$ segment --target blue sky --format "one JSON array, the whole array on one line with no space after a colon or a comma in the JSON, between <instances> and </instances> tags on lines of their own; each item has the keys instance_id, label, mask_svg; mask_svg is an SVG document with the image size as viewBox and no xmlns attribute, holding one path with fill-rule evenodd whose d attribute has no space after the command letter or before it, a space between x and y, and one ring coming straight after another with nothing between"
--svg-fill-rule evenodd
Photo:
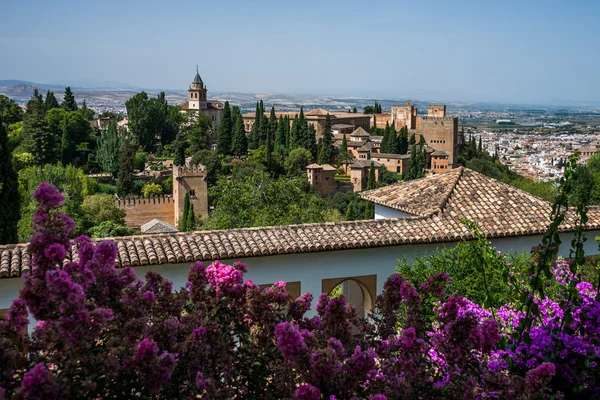
<instances>
[{"instance_id":1,"label":"blue sky","mask_svg":"<svg viewBox=\"0 0 600 400\"><path fill-rule=\"evenodd\" d=\"M196 63L209 90L269 93L313 94L339 96L373 96L430 100L531 102L600 101L600 1L483 0L473 1L448 0L404 1L212 1L205 0L185 1L50 1L32 0L5 2L1 6L0 79L20 79L44 83L83 82L119 82L145 88L186 89L193 77Z\"/></svg>"}]
</instances>

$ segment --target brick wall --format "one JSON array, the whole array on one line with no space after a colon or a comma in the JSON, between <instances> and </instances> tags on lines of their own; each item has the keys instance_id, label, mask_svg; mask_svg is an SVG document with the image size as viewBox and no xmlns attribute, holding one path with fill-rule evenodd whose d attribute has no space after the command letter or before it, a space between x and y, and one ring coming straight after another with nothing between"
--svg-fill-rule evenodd
<instances>
[{"instance_id":1,"label":"brick wall","mask_svg":"<svg viewBox=\"0 0 600 400\"><path fill-rule=\"evenodd\" d=\"M125 223L132 228L138 228L142 225L156 218L175 226L174 209L174 202L172 196L156 196L158 197L147 198L137 197L117 200L117 207L126 210Z\"/></svg>"}]
</instances>

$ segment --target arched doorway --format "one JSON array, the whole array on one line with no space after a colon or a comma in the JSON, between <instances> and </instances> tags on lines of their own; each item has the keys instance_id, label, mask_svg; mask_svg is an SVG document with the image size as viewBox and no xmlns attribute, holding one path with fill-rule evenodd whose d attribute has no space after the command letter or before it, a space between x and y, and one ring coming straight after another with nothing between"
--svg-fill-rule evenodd
<instances>
[{"instance_id":1,"label":"arched doorway","mask_svg":"<svg viewBox=\"0 0 600 400\"><path fill-rule=\"evenodd\" d=\"M359 317L368 317L373 311L376 292L376 275L370 275L366 276L346 277L339 278L325 279L322 282L322 289L323 293L338 295L342 293L348 302L356 307Z\"/></svg>"}]
</instances>

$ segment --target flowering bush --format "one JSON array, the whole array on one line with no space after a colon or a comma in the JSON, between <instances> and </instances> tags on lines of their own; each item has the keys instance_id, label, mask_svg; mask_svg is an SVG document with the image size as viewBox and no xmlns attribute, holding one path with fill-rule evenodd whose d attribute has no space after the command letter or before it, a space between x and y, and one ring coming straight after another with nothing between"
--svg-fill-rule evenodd
<instances>
[{"instance_id":1,"label":"flowering bush","mask_svg":"<svg viewBox=\"0 0 600 400\"><path fill-rule=\"evenodd\" d=\"M500 398L600 398L598 359L600 352L600 304L596 299L596 290L587 282L577 282L575 292L568 290L575 277L561 260L555 265L556 275L565 292L553 299L536 295L531 296L540 314L527 329L527 335L521 334L525 312L520 304L509 304L495 310L486 309L457 294L444 293L450 276L438 272L417 288L397 273L386 281L371 318L362 320L344 297L330 298L323 293L316 303L316 316L305 317L313 299L309 293L293 299L282 281L262 291L254 282L242 280L247 267L239 263L229 266L216 261L207 267L198 261L190 266L187 286L175 292L171 283L155 273L148 273L144 282L136 278L131 268L115 269L116 245L108 240L95 245L84 235L73 241L78 253L72 262L65 261L73 221L57 210L65 200L55 187L42 183L33 195L39 204L33 224L35 232L30 241L33 269L4 320L0 321L0 399L179 398L227 399L231 398L362 399L436 398L475 399ZM38 323L31 335L26 334L29 313ZM573 317L565 322L566 308Z\"/></svg>"}]
</instances>

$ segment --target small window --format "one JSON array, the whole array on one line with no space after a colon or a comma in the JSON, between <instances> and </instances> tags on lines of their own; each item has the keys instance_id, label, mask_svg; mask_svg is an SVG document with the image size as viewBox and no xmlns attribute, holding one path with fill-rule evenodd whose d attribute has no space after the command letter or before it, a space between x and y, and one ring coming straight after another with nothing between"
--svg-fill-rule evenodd
<instances>
[{"instance_id":1,"label":"small window","mask_svg":"<svg viewBox=\"0 0 600 400\"><path fill-rule=\"evenodd\" d=\"M191 196L195 196L195 190L189 190L190 197Z\"/></svg>"},{"instance_id":2,"label":"small window","mask_svg":"<svg viewBox=\"0 0 600 400\"><path fill-rule=\"evenodd\" d=\"M325 180L328 181L329 179L329 177L326 177Z\"/></svg>"}]
</instances>

